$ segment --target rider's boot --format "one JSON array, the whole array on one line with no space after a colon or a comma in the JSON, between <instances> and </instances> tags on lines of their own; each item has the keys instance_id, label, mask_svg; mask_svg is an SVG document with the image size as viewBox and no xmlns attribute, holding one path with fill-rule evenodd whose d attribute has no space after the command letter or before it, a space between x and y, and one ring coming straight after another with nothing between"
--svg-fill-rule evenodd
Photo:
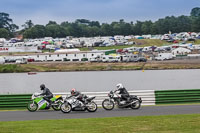
<instances>
[{"instance_id":1,"label":"rider's boot","mask_svg":"<svg viewBox=\"0 0 200 133\"><path fill-rule=\"evenodd\" d=\"M47 109L48 108L50 108L52 104L52 101L48 101Z\"/></svg>"}]
</instances>

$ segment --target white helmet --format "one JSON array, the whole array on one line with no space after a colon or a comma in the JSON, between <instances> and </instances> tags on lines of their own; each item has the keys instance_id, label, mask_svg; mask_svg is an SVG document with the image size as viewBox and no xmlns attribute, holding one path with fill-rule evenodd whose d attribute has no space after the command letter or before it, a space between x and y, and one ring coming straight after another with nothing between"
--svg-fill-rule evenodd
<instances>
[{"instance_id":1,"label":"white helmet","mask_svg":"<svg viewBox=\"0 0 200 133\"><path fill-rule=\"evenodd\" d=\"M123 88L123 85L120 83L116 85L117 89L119 89Z\"/></svg>"}]
</instances>

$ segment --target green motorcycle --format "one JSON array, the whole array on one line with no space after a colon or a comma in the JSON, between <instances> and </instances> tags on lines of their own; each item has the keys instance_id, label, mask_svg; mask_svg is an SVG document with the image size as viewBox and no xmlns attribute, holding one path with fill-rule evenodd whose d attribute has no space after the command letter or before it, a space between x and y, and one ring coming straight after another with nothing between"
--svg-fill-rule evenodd
<instances>
[{"instance_id":1,"label":"green motorcycle","mask_svg":"<svg viewBox=\"0 0 200 133\"><path fill-rule=\"evenodd\" d=\"M43 96L40 96L35 93L36 94L33 94L31 99L33 100L29 102L28 101L27 108L30 112L34 112L38 110L40 110L49 109L50 107L48 106L49 104L45 99L44 101ZM51 106L55 111L60 111L60 107L63 102L63 99L61 95L57 95L52 98L51 99L52 103Z\"/></svg>"}]
</instances>

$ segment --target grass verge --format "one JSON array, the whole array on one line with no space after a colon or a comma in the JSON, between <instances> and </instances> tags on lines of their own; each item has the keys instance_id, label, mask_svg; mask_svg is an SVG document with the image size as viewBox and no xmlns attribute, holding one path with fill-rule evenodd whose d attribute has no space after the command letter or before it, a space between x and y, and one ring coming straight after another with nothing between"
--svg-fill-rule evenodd
<instances>
[{"instance_id":1,"label":"grass verge","mask_svg":"<svg viewBox=\"0 0 200 133\"><path fill-rule=\"evenodd\" d=\"M127 70L144 70L142 69L149 70L156 70L175 69L200 69L200 64L199 60L173 60L169 61L149 61L145 63L143 62L135 63L137 62L125 63L121 62L117 63L100 63L80 62L45 62L26 64L18 64L0 65L0 73L4 73L23 72L56 72L81 71L111 71L120 70L118 71Z\"/></svg>"},{"instance_id":2,"label":"grass verge","mask_svg":"<svg viewBox=\"0 0 200 133\"><path fill-rule=\"evenodd\" d=\"M190 115L179 115L157 116L146 116L128 117L124 117L102 118L98 118L78 119L74 119L52 120L48 120L26 121L22 121L4 122L0 122L1 133L21 133L25 132L34 133L72 133L70 132L79 133L114 133L112 132L121 133L133 133L135 132L146 133L199 133L200 131L200 114L194 114Z\"/></svg>"},{"instance_id":3,"label":"grass verge","mask_svg":"<svg viewBox=\"0 0 200 133\"><path fill-rule=\"evenodd\" d=\"M13 64L8 64L4 65L0 65L0 73L9 73L20 72L24 72L25 70L21 67L19 65Z\"/></svg>"}]
</instances>

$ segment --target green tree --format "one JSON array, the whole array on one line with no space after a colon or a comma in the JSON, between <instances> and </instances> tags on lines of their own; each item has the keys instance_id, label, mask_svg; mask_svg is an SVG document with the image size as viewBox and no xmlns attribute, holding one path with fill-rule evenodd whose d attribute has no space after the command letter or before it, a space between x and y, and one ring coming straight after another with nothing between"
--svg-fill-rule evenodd
<instances>
[{"instance_id":1,"label":"green tree","mask_svg":"<svg viewBox=\"0 0 200 133\"><path fill-rule=\"evenodd\" d=\"M21 26L24 27L26 29L32 28L34 25L32 21L33 20L28 20L25 22L26 23Z\"/></svg>"},{"instance_id":2,"label":"green tree","mask_svg":"<svg viewBox=\"0 0 200 133\"><path fill-rule=\"evenodd\" d=\"M146 21L142 23L141 30L142 34L150 34L151 33L152 25L153 25L152 21Z\"/></svg>"},{"instance_id":3,"label":"green tree","mask_svg":"<svg viewBox=\"0 0 200 133\"><path fill-rule=\"evenodd\" d=\"M9 38L9 31L8 30L4 28L0 28L0 38Z\"/></svg>"},{"instance_id":4,"label":"green tree","mask_svg":"<svg viewBox=\"0 0 200 133\"><path fill-rule=\"evenodd\" d=\"M200 16L198 17L196 17L192 19L192 31L195 32L200 32Z\"/></svg>"},{"instance_id":5,"label":"green tree","mask_svg":"<svg viewBox=\"0 0 200 133\"><path fill-rule=\"evenodd\" d=\"M49 21L47 25L46 23L46 26L51 25L57 25L56 21Z\"/></svg>"},{"instance_id":6,"label":"green tree","mask_svg":"<svg viewBox=\"0 0 200 133\"><path fill-rule=\"evenodd\" d=\"M88 30L88 36L94 36L92 37L96 36L99 36L100 34L100 29L96 26L92 26L94 27L88 27L89 32Z\"/></svg>"},{"instance_id":7,"label":"green tree","mask_svg":"<svg viewBox=\"0 0 200 133\"><path fill-rule=\"evenodd\" d=\"M194 8L190 11L192 12L189 14L193 17L199 17L200 15L200 8L198 7Z\"/></svg>"},{"instance_id":8,"label":"green tree","mask_svg":"<svg viewBox=\"0 0 200 133\"><path fill-rule=\"evenodd\" d=\"M133 34L138 35L142 35L142 30L141 30L143 22L139 21L137 21L135 25L133 27Z\"/></svg>"},{"instance_id":9,"label":"green tree","mask_svg":"<svg viewBox=\"0 0 200 133\"><path fill-rule=\"evenodd\" d=\"M9 18L9 14L2 12L0 12L0 28L5 28L10 32L10 36L12 36L14 31L19 28L17 25L13 24L13 22L11 18Z\"/></svg>"},{"instance_id":10,"label":"green tree","mask_svg":"<svg viewBox=\"0 0 200 133\"><path fill-rule=\"evenodd\" d=\"M114 35L113 28L111 25L104 23L101 25L100 31L100 35L105 36L113 36Z\"/></svg>"},{"instance_id":11,"label":"green tree","mask_svg":"<svg viewBox=\"0 0 200 133\"><path fill-rule=\"evenodd\" d=\"M41 38L46 36L46 31L45 26L41 25L35 25L35 26L26 30L23 34L24 38L34 38L32 39L37 38Z\"/></svg>"},{"instance_id":12,"label":"green tree","mask_svg":"<svg viewBox=\"0 0 200 133\"><path fill-rule=\"evenodd\" d=\"M97 21L91 21L89 24L89 26L95 26L99 28L100 28L100 23Z\"/></svg>"},{"instance_id":13,"label":"green tree","mask_svg":"<svg viewBox=\"0 0 200 133\"><path fill-rule=\"evenodd\" d=\"M60 37L58 38L62 37L66 37L65 29L61 26L56 24L50 24L52 25L47 25L46 28L46 36L53 37L53 38Z\"/></svg>"},{"instance_id":14,"label":"green tree","mask_svg":"<svg viewBox=\"0 0 200 133\"><path fill-rule=\"evenodd\" d=\"M89 25L90 21L86 19L78 19L74 22L80 24L84 24Z\"/></svg>"},{"instance_id":15,"label":"green tree","mask_svg":"<svg viewBox=\"0 0 200 133\"><path fill-rule=\"evenodd\" d=\"M0 12L0 28L3 28L10 29L10 25L12 24L12 20L13 19L9 18L9 14L2 12Z\"/></svg>"},{"instance_id":16,"label":"green tree","mask_svg":"<svg viewBox=\"0 0 200 133\"><path fill-rule=\"evenodd\" d=\"M63 22L60 24L60 25L64 27L70 26L70 23L67 21Z\"/></svg>"}]
</instances>

